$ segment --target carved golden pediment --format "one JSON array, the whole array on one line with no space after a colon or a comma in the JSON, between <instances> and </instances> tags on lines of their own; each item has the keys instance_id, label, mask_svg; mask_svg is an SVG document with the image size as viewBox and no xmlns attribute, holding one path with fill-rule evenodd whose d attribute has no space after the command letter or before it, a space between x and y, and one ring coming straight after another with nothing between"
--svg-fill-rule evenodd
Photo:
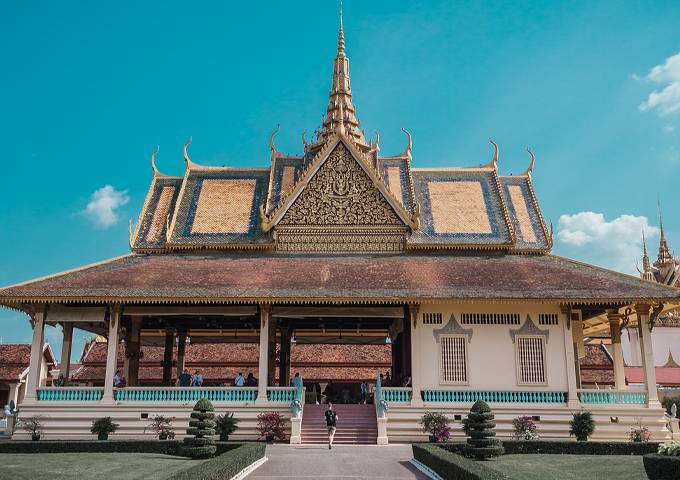
<instances>
[{"instance_id":1,"label":"carved golden pediment","mask_svg":"<svg viewBox=\"0 0 680 480\"><path fill-rule=\"evenodd\" d=\"M366 172L343 143L339 142L327 159L309 181L304 189L290 206L277 225L277 248L281 251L376 252L388 252L403 251L408 228Z\"/></svg>"}]
</instances>

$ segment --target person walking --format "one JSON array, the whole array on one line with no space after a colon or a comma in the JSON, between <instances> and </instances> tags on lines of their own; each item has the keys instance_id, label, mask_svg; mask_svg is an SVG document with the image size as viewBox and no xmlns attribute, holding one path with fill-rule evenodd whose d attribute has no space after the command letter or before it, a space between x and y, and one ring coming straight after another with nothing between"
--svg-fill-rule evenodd
<instances>
[{"instance_id":1,"label":"person walking","mask_svg":"<svg viewBox=\"0 0 680 480\"><path fill-rule=\"evenodd\" d=\"M366 381L367 380L363 380L361 384L361 401L362 405L367 403L368 391L368 385Z\"/></svg>"},{"instance_id":2,"label":"person walking","mask_svg":"<svg viewBox=\"0 0 680 480\"><path fill-rule=\"evenodd\" d=\"M336 423L339 417L338 418L337 412L333 410L331 400L328 403L328 410L324 414L326 419L328 430L328 448L332 450L332 444L335 432L336 432Z\"/></svg>"}]
</instances>

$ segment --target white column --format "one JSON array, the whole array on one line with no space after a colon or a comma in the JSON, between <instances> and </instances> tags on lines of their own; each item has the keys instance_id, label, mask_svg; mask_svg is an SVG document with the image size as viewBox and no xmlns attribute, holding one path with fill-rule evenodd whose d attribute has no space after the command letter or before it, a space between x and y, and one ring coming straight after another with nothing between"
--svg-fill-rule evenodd
<instances>
[{"instance_id":1,"label":"white column","mask_svg":"<svg viewBox=\"0 0 680 480\"><path fill-rule=\"evenodd\" d=\"M60 374L64 374L64 378L68 383L69 379L70 361L72 345L72 341L74 324L70 322L63 323L63 336L61 360L59 367L60 367Z\"/></svg>"},{"instance_id":2,"label":"white column","mask_svg":"<svg viewBox=\"0 0 680 480\"><path fill-rule=\"evenodd\" d=\"M44 329L45 311L45 305L37 305L35 311L32 344L30 357L29 372L27 382L26 393L24 399L24 403L32 403L37 401L37 387L39 386L40 378L41 366L43 359Z\"/></svg>"},{"instance_id":3,"label":"white column","mask_svg":"<svg viewBox=\"0 0 680 480\"><path fill-rule=\"evenodd\" d=\"M660 408L660 404L658 396L651 333L649 329L650 318L649 313L652 306L645 304L634 305L638 316L638 326L640 337L640 346L645 384L647 392L647 403L650 408Z\"/></svg>"},{"instance_id":4,"label":"white column","mask_svg":"<svg viewBox=\"0 0 680 480\"><path fill-rule=\"evenodd\" d=\"M419 304L409 304L409 310L411 325L411 353L412 357L411 362L411 370L413 395L412 398L411 405L419 407L424 406L421 395L422 381L422 376L420 352L420 331L422 327L418 328Z\"/></svg>"},{"instance_id":5,"label":"white column","mask_svg":"<svg viewBox=\"0 0 680 480\"><path fill-rule=\"evenodd\" d=\"M269 339L270 317L270 304L260 304L260 313L261 317L260 332L260 346L259 363L258 394L255 405L268 405L269 403L267 396L267 384L269 360Z\"/></svg>"},{"instance_id":6,"label":"white column","mask_svg":"<svg viewBox=\"0 0 680 480\"><path fill-rule=\"evenodd\" d=\"M607 317L610 327L610 333L612 352L614 371L615 389L626 389L623 353L621 342L621 314L611 311L607 312Z\"/></svg>"},{"instance_id":7,"label":"white column","mask_svg":"<svg viewBox=\"0 0 680 480\"><path fill-rule=\"evenodd\" d=\"M107 359L104 388L104 393L102 403L115 403L113 388L114 377L117 367L117 357L119 341L119 331L122 308L120 304L111 305L110 312L109 330L108 341Z\"/></svg>"},{"instance_id":8,"label":"white column","mask_svg":"<svg viewBox=\"0 0 680 480\"><path fill-rule=\"evenodd\" d=\"M568 401L567 402L569 408L576 408L580 406L580 402L578 398L577 390L578 386L577 373L577 359L575 353L576 349L572 332L567 329L567 319L568 313L566 313L564 322L562 322L563 328L564 345L565 351L567 375ZM575 323L581 323L579 322L571 322L571 328L575 328Z\"/></svg>"}]
</instances>

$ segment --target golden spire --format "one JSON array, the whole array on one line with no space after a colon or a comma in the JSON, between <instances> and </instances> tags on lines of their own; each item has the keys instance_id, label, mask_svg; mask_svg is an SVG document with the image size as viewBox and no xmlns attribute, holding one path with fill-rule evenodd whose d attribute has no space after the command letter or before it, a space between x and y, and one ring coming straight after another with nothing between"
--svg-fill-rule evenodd
<instances>
[{"instance_id":1,"label":"golden spire","mask_svg":"<svg viewBox=\"0 0 680 480\"><path fill-rule=\"evenodd\" d=\"M644 231L643 229L642 233L643 243L643 272L641 272L641 278L646 280L653 281L654 277L653 272L650 265L650 261L647 253L646 246Z\"/></svg>"},{"instance_id":2,"label":"golden spire","mask_svg":"<svg viewBox=\"0 0 680 480\"><path fill-rule=\"evenodd\" d=\"M360 121L356 117L356 109L353 104L349 72L349 60L345 54L345 44L341 3L340 10L340 20L337 49L337 54L333 66L332 85L329 95L329 101L326 114L322 119L322 126L318 133L316 142L309 147L317 151L326 139L333 133L343 129L345 135L351 139L362 150L367 151L372 148L367 144L363 133L360 128Z\"/></svg>"},{"instance_id":3,"label":"golden spire","mask_svg":"<svg viewBox=\"0 0 680 480\"><path fill-rule=\"evenodd\" d=\"M655 267L659 270L662 276L666 277L672 268L674 270L676 266L680 263L671 253L666 239L664 233L661 212L660 199L658 199L659 218L660 228L660 237L659 250L657 260L653 265Z\"/></svg>"}]
</instances>

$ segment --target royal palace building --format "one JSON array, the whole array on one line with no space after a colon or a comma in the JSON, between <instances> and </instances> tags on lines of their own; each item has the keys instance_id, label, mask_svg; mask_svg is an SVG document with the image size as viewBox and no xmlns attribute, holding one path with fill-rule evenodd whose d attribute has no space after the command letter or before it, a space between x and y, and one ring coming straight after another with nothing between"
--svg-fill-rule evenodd
<instances>
[{"instance_id":1,"label":"royal palace building","mask_svg":"<svg viewBox=\"0 0 680 480\"><path fill-rule=\"evenodd\" d=\"M406 380L397 385L372 377L375 443L422 440L426 437L417 421L426 410L445 411L453 423L453 437L462 437L459 422L476 399L485 399L495 411L500 437L510 437L512 417L535 416L542 438L568 438L568 421L574 411L592 410L598 423L594 439L624 440L639 416L659 440L670 436L657 395L651 333L658 317L680 305L680 289L551 255L552 230L544 220L532 185L533 153L527 171L507 177L497 174L498 150L482 166L431 169L413 163L410 133L403 154L382 157L378 138L368 140L356 114L341 23L326 115L312 140L303 139L304 155L291 156L278 153L271 135L271 165L260 168L203 167L189 160L190 141L184 146L185 174L177 178L159 173L151 156L153 177L139 220L130 235L131 254L1 289L0 305L29 314L34 329L29 372L20 414L46 413L45 438L90 438L91 420L108 415L121 425L118 437L142 437L149 418L156 414L174 415L177 432L183 432L196 399L207 396L219 412L230 410L243 420L235 438L255 438L255 416L262 411L279 411L288 419L292 443L305 442L305 416L322 398L319 386L303 382L304 390L289 386L291 345L313 344L321 352L330 344L391 345L390 376ZM106 339L104 384L55 387L38 384L45 325L60 325L65 333L60 370L68 372L74 326ZM210 385L194 388L174 386L174 380L184 368L187 344L257 344L252 352L258 386ZM604 391L580 384L579 357L584 356L584 329L603 324L611 332L615 385ZM626 387L621 341L622 328L636 328L645 386ZM139 376L140 346L162 347L162 385L144 385ZM119 347L123 349L127 387L114 388ZM14 439L26 436L16 429Z\"/></svg>"}]
</instances>

